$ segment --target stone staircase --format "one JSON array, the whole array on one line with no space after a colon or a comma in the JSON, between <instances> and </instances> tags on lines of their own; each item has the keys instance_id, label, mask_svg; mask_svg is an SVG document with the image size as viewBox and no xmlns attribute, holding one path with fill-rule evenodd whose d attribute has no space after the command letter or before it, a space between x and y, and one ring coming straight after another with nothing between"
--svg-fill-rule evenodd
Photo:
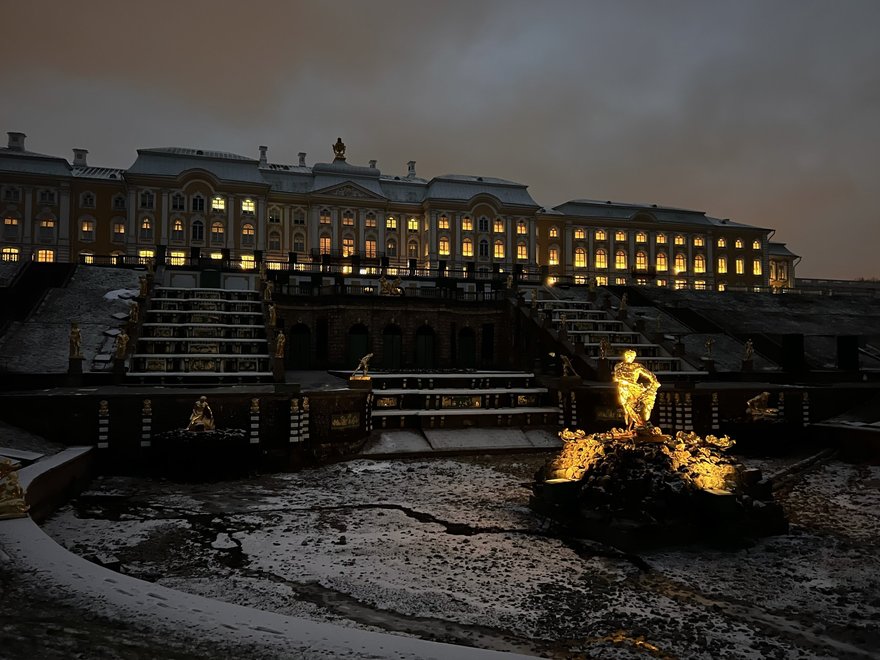
<instances>
[{"instance_id":1,"label":"stone staircase","mask_svg":"<svg viewBox=\"0 0 880 660\"><path fill-rule=\"evenodd\" d=\"M262 302L257 291L225 290L221 289L157 287L149 300L135 351L131 356L128 377L129 382L175 384L223 384L272 382L270 349Z\"/></svg>"}]
</instances>

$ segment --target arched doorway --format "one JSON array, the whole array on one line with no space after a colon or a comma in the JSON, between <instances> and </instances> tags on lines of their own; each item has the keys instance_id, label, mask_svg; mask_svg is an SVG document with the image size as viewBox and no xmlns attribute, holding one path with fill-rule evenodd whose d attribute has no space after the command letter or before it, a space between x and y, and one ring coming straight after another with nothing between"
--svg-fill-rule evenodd
<instances>
[{"instance_id":1,"label":"arched doorway","mask_svg":"<svg viewBox=\"0 0 880 660\"><path fill-rule=\"evenodd\" d=\"M416 344L415 367L421 369L432 369L435 365L435 334L433 329L429 326L423 324L416 332Z\"/></svg>"},{"instance_id":2,"label":"arched doorway","mask_svg":"<svg viewBox=\"0 0 880 660\"><path fill-rule=\"evenodd\" d=\"M475 369L477 364L476 355L476 337L472 328L464 327L459 331L457 341L458 345L457 358L457 363L460 368L467 369Z\"/></svg>"},{"instance_id":3,"label":"arched doorway","mask_svg":"<svg viewBox=\"0 0 880 660\"><path fill-rule=\"evenodd\" d=\"M367 327L361 323L357 323L350 328L347 335L346 344L346 362L345 369L354 368L359 362L369 351L369 333Z\"/></svg>"},{"instance_id":4,"label":"arched doorway","mask_svg":"<svg viewBox=\"0 0 880 660\"><path fill-rule=\"evenodd\" d=\"M297 370L305 370L311 368L311 333L309 327L302 323L298 323L290 328L288 335L287 368Z\"/></svg>"},{"instance_id":5,"label":"arched doorway","mask_svg":"<svg viewBox=\"0 0 880 660\"><path fill-rule=\"evenodd\" d=\"M385 369L390 370L400 369L402 365L402 332L399 326L395 325L387 325L383 331L382 340L382 364Z\"/></svg>"}]
</instances>

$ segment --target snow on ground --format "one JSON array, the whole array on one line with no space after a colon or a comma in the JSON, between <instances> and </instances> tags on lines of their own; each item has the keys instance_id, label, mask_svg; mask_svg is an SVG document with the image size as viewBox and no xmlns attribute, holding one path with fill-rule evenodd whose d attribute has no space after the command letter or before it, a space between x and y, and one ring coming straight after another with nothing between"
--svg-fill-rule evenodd
<instances>
[{"instance_id":1,"label":"snow on ground","mask_svg":"<svg viewBox=\"0 0 880 660\"><path fill-rule=\"evenodd\" d=\"M562 657L582 653L593 657L634 658L646 656L699 658L868 657L880 646L880 561L873 550L880 536L880 469L830 463L811 472L783 498L793 524L789 535L767 538L743 550L672 549L629 558L611 548L554 537L528 507L527 483L546 456L493 457L381 461L361 460L299 472L217 484L183 485L132 478L104 478L47 522L43 528L64 545L86 556L112 551L123 572L184 591L318 621L484 647Z\"/></svg>"}]
</instances>

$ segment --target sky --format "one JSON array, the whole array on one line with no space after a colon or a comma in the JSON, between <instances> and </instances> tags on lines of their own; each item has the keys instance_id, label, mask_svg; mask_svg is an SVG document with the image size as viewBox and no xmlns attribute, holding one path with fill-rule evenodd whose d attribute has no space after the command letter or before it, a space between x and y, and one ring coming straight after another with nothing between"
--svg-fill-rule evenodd
<instances>
[{"instance_id":1,"label":"sky","mask_svg":"<svg viewBox=\"0 0 880 660\"><path fill-rule=\"evenodd\" d=\"M342 136L350 164L376 159L383 173L406 174L406 161L415 160L419 177L456 173L500 177L528 184L533 198L545 208L581 198L677 206L776 230L775 238L803 257L797 272L800 277L880 277L880 211L874 197L880 165L880 0L638 0L578 1L463 0L203 1L187 0L142 2L0 0L5 26L0 86L4 91L0 130L26 132L28 150L72 158L72 148L88 148L90 165L129 167L140 147L181 146L229 151L256 158L259 145L268 145L270 162L297 163L297 152L307 152L307 164L332 161L331 143Z\"/></svg>"}]
</instances>

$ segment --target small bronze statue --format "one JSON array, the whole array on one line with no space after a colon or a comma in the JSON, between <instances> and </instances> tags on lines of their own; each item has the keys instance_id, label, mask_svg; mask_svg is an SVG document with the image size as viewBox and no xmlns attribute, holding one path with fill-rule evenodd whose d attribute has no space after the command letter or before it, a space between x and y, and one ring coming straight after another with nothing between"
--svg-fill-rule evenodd
<instances>
[{"instance_id":1,"label":"small bronze statue","mask_svg":"<svg viewBox=\"0 0 880 660\"><path fill-rule=\"evenodd\" d=\"M606 337L601 337L599 344L599 359L607 359L608 353L610 349L610 343Z\"/></svg>"},{"instance_id":2,"label":"small bronze statue","mask_svg":"<svg viewBox=\"0 0 880 660\"><path fill-rule=\"evenodd\" d=\"M748 339L745 344L744 357L744 361L750 361L753 359L754 349L752 340Z\"/></svg>"},{"instance_id":3,"label":"small bronze statue","mask_svg":"<svg viewBox=\"0 0 880 660\"><path fill-rule=\"evenodd\" d=\"M123 329L118 336L117 334L115 345L115 357L118 359L124 359L126 354L129 337Z\"/></svg>"},{"instance_id":4,"label":"small bronze statue","mask_svg":"<svg viewBox=\"0 0 880 660\"><path fill-rule=\"evenodd\" d=\"M264 301L271 301L273 296L274 285L272 281L266 281L264 291Z\"/></svg>"},{"instance_id":5,"label":"small bronze statue","mask_svg":"<svg viewBox=\"0 0 880 660\"><path fill-rule=\"evenodd\" d=\"M748 400L746 413L752 421L767 420L775 420L779 412L778 408L769 407L769 401L770 393L765 391Z\"/></svg>"},{"instance_id":6,"label":"small bronze statue","mask_svg":"<svg viewBox=\"0 0 880 660\"><path fill-rule=\"evenodd\" d=\"M274 356L277 358L284 358L286 338L283 332L279 331L276 337L275 344L275 349Z\"/></svg>"},{"instance_id":7,"label":"small bronze statue","mask_svg":"<svg viewBox=\"0 0 880 660\"><path fill-rule=\"evenodd\" d=\"M360 359L359 363L356 368L352 373L351 378L355 378L359 370L362 372L360 378L365 379L369 377L369 365L370 361L373 356L373 353L369 353Z\"/></svg>"},{"instance_id":8,"label":"small bronze statue","mask_svg":"<svg viewBox=\"0 0 880 660\"><path fill-rule=\"evenodd\" d=\"M579 378L579 375L574 368L570 360L567 356L560 354L560 359L562 363L563 370L562 375L564 377L574 377Z\"/></svg>"},{"instance_id":9,"label":"small bronze statue","mask_svg":"<svg viewBox=\"0 0 880 660\"><path fill-rule=\"evenodd\" d=\"M628 308L628 295L625 291L620 300L619 312L625 312Z\"/></svg>"},{"instance_id":10,"label":"small bronze statue","mask_svg":"<svg viewBox=\"0 0 880 660\"><path fill-rule=\"evenodd\" d=\"M269 304L268 308L269 324L270 328L275 328L277 321L277 313L276 308L274 304Z\"/></svg>"},{"instance_id":11,"label":"small bronze statue","mask_svg":"<svg viewBox=\"0 0 880 660\"><path fill-rule=\"evenodd\" d=\"M69 357L78 359L83 357L81 347L81 330L76 322L72 322L69 337Z\"/></svg>"},{"instance_id":12,"label":"small bronze statue","mask_svg":"<svg viewBox=\"0 0 880 660\"><path fill-rule=\"evenodd\" d=\"M132 301L130 304L129 317L129 321L134 324L137 324L139 319L139 305L137 301Z\"/></svg>"},{"instance_id":13,"label":"small bronze statue","mask_svg":"<svg viewBox=\"0 0 880 660\"><path fill-rule=\"evenodd\" d=\"M207 396L202 396L194 403L187 430L190 431L207 431L214 430L215 426L213 413L207 401Z\"/></svg>"},{"instance_id":14,"label":"small bronze statue","mask_svg":"<svg viewBox=\"0 0 880 660\"><path fill-rule=\"evenodd\" d=\"M709 337L705 341L704 345L706 350L706 358L711 360L712 356L712 348L715 342L714 338Z\"/></svg>"}]
</instances>

